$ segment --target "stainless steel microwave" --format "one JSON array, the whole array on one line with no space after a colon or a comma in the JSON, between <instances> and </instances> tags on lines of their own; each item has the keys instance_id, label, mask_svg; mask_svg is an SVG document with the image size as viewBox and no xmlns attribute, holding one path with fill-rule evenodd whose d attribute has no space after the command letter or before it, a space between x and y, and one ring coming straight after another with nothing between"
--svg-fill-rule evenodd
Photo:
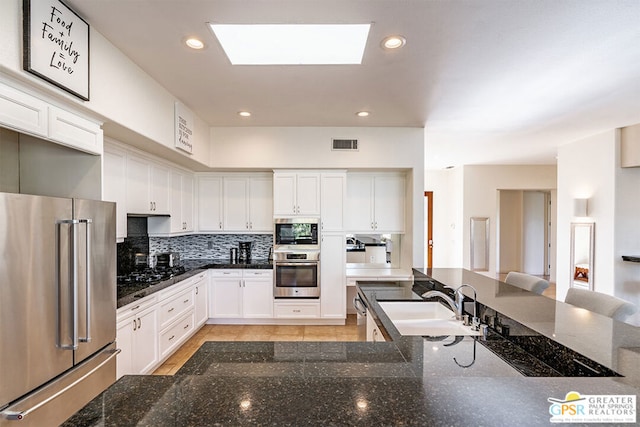
<instances>
[{"instance_id":1,"label":"stainless steel microwave","mask_svg":"<svg viewBox=\"0 0 640 427\"><path fill-rule=\"evenodd\" d=\"M310 249L319 249L319 239L318 234L319 222L319 218L282 218L274 220L274 251L283 248Z\"/></svg>"}]
</instances>

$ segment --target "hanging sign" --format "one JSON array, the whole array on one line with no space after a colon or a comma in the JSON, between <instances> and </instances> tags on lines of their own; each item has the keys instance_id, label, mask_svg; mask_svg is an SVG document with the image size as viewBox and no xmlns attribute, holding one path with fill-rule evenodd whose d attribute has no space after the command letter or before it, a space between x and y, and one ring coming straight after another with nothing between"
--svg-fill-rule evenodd
<instances>
[{"instance_id":1,"label":"hanging sign","mask_svg":"<svg viewBox=\"0 0 640 427\"><path fill-rule=\"evenodd\" d=\"M89 24L59 0L23 0L23 66L25 70L57 86L84 100L89 100Z\"/></svg>"},{"instance_id":2,"label":"hanging sign","mask_svg":"<svg viewBox=\"0 0 640 427\"><path fill-rule=\"evenodd\" d=\"M175 147L192 154L193 148L193 139L194 117L193 113L183 104L179 102L175 102Z\"/></svg>"}]
</instances>

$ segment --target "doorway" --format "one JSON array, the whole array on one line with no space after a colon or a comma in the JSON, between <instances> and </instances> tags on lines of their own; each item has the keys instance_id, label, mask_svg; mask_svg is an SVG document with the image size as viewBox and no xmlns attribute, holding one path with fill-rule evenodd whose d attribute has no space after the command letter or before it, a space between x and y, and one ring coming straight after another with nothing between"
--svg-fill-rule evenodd
<instances>
[{"instance_id":1,"label":"doorway","mask_svg":"<svg viewBox=\"0 0 640 427\"><path fill-rule=\"evenodd\" d=\"M552 225L551 204L551 192L546 190L499 190L498 234L499 246L497 273L506 273L513 270L541 276L549 276L552 263L551 256L552 236L551 229Z\"/></svg>"},{"instance_id":2,"label":"doorway","mask_svg":"<svg viewBox=\"0 0 640 427\"><path fill-rule=\"evenodd\" d=\"M425 197L425 211L426 219L425 217L426 231L426 248L425 252L426 256L426 268L432 268L433 258L433 191L425 191L424 195Z\"/></svg>"}]
</instances>

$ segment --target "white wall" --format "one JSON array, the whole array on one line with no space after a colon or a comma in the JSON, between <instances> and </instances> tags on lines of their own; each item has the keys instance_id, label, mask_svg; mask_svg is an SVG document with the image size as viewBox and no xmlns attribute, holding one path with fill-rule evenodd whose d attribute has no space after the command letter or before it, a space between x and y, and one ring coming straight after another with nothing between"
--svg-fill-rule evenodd
<instances>
[{"instance_id":1,"label":"white wall","mask_svg":"<svg viewBox=\"0 0 640 427\"><path fill-rule=\"evenodd\" d=\"M434 191L434 267L460 267L469 268L470 256L470 217L490 217L490 270L482 273L492 277L496 275L496 258L498 243L497 226L499 207L498 190L556 190L556 167L551 165L543 165L471 166L467 165L447 171L427 171L425 189ZM448 251L438 251L438 242L444 242ZM552 265L551 274L554 279L554 265ZM552 202L556 192L552 191ZM445 206L443 211L440 206Z\"/></svg>"},{"instance_id":2,"label":"white wall","mask_svg":"<svg viewBox=\"0 0 640 427\"><path fill-rule=\"evenodd\" d=\"M462 225L463 215L463 168L458 168L443 170L429 170L425 172L425 191L433 191L433 238L434 242L433 253L433 268L458 268L463 266L463 229Z\"/></svg>"},{"instance_id":3,"label":"white wall","mask_svg":"<svg viewBox=\"0 0 640 427\"><path fill-rule=\"evenodd\" d=\"M376 169L405 170L409 172L407 176L407 208L413 221L408 221L402 242L413 255L403 267L422 267L424 263L424 206L423 202L424 186L424 128L366 128L326 127L218 127L211 129L211 154L210 165L215 168L224 169L249 169L258 170L283 169ZM358 139L358 152L331 151L332 138Z\"/></svg>"},{"instance_id":4,"label":"white wall","mask_svg":"<svg viewBox=\"0 0 640 427\"><path fill-rule=\"evenodd\" d=\"M558 190L560 202L558 209L558 251L557 258L562 276L558 278L557 291L558 299L563 300L570 283L570 223L575 219L572 215L572 198L588 198L588 220L595 222L594 290L619 297L634 303L640 307L640 264L622 261L622 255L640 254L640 168L620 168L620 130L611 130L559 147L559 159ZM626 320L630 323L640 326L640 313ZM590 165L585 169L584 164Z\"/></svg>"},{"instance_id":5,"label":"white wall","mask_svg":"<svg viewBox=\"0 0 640 427\"><path fill-rule=\"evenodd\" d=\"M490 217L490 267L488 272L482 273L495 278L496 272L497 213L499 208L497 198L498 190L507 189L538 190L545 190L556 189L556 166L548 166L518 165L496 166L472 166L464 166L464 213L463 224L464 228L463 251L464 266L468 269L470 254L469 238L471 217Z\"/></svg>"},{"instance_id":6,"label":"white wall","mask_svg":"<svg viewBox=\"0 0 640 427\"><path fill-rule=\"evenodd\" d=\"M615 183L618 146L618 131L612 130L561 146L558 150L558 200L557 223L557 256L556 299L563 301L571 282L570 246L571 222L584 220L586 219L573 217L573 199L578 198L588 198L588 221L595 221L595 248L593 277L594 281L594 290L609 294L615 294L615 283L614 264L612 258L615 252L615 222L616 190Z\"/></svg>"}]
</instances>

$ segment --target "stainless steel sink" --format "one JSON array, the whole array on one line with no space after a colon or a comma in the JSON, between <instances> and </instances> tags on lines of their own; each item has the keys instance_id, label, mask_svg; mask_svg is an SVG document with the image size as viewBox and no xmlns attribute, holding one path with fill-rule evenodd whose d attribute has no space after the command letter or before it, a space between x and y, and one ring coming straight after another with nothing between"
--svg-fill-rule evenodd
<instances>
[{"instance_id":1,"label":"stainless steel sink","mask_svg":"<svg viewBox=\"0 0 640 427\"><path fill-rule=\"evenodd\" d=\"M384 301L378 303L382 309L389 318L401 335L426 336L438 336L449 335L464 336L481 335L481 332L473 330L470 326L466 326L460 321L455 319L455 313L439 302L411 301Z\"/></svg>"}]
</instances>

